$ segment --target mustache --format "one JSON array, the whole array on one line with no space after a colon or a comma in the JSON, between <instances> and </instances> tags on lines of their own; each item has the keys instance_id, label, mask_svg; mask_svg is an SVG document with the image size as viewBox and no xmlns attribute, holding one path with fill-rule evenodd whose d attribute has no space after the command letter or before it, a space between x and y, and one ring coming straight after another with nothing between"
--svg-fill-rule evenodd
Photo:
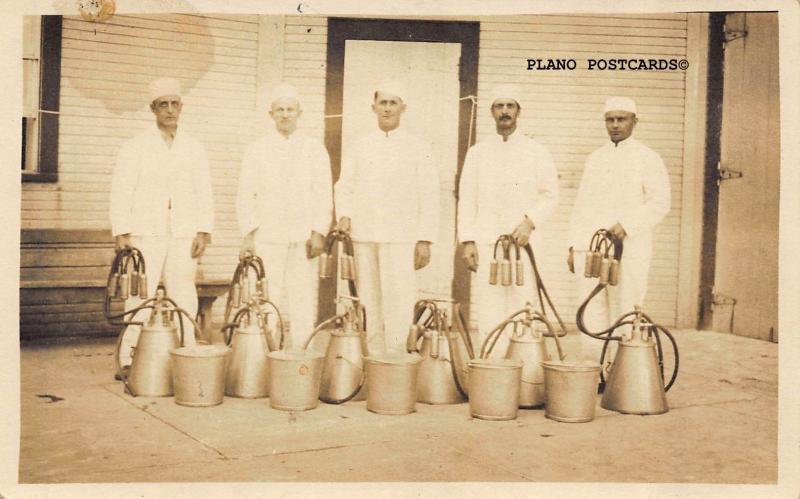
<instances>
[{"instance_id":1,"label":"mustache","mask_svg":"<svg viewBox=\"0 0 800 499\"><path fill-rule=\"evenodd\" d=\"M499 119L502 120L510 120L511 118L511 116L506 114L502 114Z\"/></svg>"}]
</instances>

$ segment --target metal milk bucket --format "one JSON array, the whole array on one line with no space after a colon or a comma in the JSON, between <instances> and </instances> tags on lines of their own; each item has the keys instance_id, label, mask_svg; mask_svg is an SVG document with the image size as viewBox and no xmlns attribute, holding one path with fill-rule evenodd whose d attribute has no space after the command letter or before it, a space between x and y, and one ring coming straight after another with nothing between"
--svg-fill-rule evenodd
<instances>
[{"instance_id":1,"label":"metal milk bucket","mask_svg":"<svg viewBox=\"0 0 800 499\"><path fill-rule=\"evenodd\" d=\"M508 420L517 418L521 377L523 361L508 359L489 358L487 359L474 359L469 362L469 402L471 415L476 418L487 420Z\"/></svg>"},{"instance_id":2,"label":"metal milk bucket","mask_svg":"<svg viewBox=\"0 0 800 499\"><path fill-rule=\"evenodd\" d=\"M269 384L270 406L275 409L293 411L302 411L315 408L318 404L324 355L320 353L300 350L279 350L268 354L270 376Z\"/></svg>"},{"instance_id":3,"label":"metal milk bucket","mask_svg":"<svg viewBox=\"0 0 800 499\"><path fill-rule=\"evenodd\" d=\"M231 351L226 345L197 345L183 347L175 349L170 352L175 401L178 405L191 406L214 406L222 403L224 394L226 364Z\"/></svg>"},{"instance_id":4,"label":"metal milk bucket","mask_svg":"<svg viewBox=\"0 0 800 499\"><path fill-rule=\"evenodd\" d=\"M417 393L418 401L430 404L454 404L463 402L464 398L458 390L455 382L449 342L454 342L455 363L456 371L463 381L466 377L459 367L464 366L468 357L466 349L457 334L440 333L430 329L425 331L420 351L421 361L419 368ZM434 349L434 341L438 343Z\"/></svg>"},{"instance_id":5,"label":"metal milk bucket","mask_svg":"<svg viewBox=\"0 0 800 499\"><path fill-rule=\"evenodd\" d=\"M269 396L269 376L267 356L269 351L264 331L254 322L247 326L238 328L234 331L231 343L232 352L228 363L225 387L225 395L245 398L261 398Z\"/></svg>"},{"instance_id":6,"label":"metal milk bucket","mask_svg":"<svg viewBox=\"0 0 800 499\"><path fill-rule=\"evenodd\" d=\"M330 332L330 340L327 347L325 357L319 397L323 401L331 403L340 403L358 395L354 393L362 379L364 367L362 357L362 341L360 332L337 329ZM365 391L362 385L359 394Z\"/></svg>"},{"instance_id":7,"label":"metal milk bucket","mask_svg":"<svg viewBox=\"0 0 800 499\"><path fill-rule=\"evenodd\" d=\"M366 406L368 410L379 414L396 415L408 414L414 412L417 395L418 370L422 359L418 354L395 354L394 355L372 356L364 358L369 384Z\"/></svg>"},{"instance_id":8,"label":"metal milk bucket","mask_svg":"<svg viewBox=\"0 0 800 499\"><path fill-rule=\"evenodd\" d=\"M593 420L595 411L597 388L599 379L600 365L590 361L585 361L570 363L558 360L552 360L543 362L545 377L546 401L545 416L550 419L563 422L587 422Z\"/></svg>"},{"instance_id":9,"label":"metal milk bucket","mask_svg":"<svg viewBox=\"0 0 800 499\"><path fill-rule=\"evenodd\" d=\"M508 350L505 356L508 359L523 361L523 365L521 377L519 406L523 408L529 408L541 406L545 401L544 371L541 363L549 358L543 336L520 335L510 337Z\"/></svg>"},{"instance_id":10,"label":"metal milk bucket","mask_svg":"<svg viewBox=\"0 0 800 499\"><path fill-rule=\"evenodd\" d=\"M177 330L174 324L164 325L161 315L157 313L152 316L148 323L142 326L140 335L133 353L131 366L127 381L128 388L133 396L173 396L173 382L170 365L170 351L179 346Z\"/></svg>"}]
</instances>

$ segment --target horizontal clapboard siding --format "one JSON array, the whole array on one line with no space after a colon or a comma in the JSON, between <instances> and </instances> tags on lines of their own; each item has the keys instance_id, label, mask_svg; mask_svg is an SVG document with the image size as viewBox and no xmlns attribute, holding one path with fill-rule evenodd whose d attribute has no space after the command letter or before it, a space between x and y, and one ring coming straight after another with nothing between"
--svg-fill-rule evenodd
<instances>
[{"instance_id":1,"label":"horizontal clapboard siding","mask_svg":"<svg viewBox=\"0 0 800 499\"><path fill-rule=\"evenodd\" d=\"M64 17L63 32L59 169L59 181L56 189L43 185L24 185L22 196L22 229L52 228L57 229L108 229L108 195L115 156L122 142L154 123L147 105L147 84L157 76L171 76L179 79L184 87L184 107L180 126L204 144L210 160L214 189L216 226L213 241L201 263L201 272L205 279L228 278L239 241L235 226L234 208L236 183L243 149L261 132L255 128L253 118L257 84L257 59L259 44L259 16L141 15L115 15L108 23L91 23L75 17ZM55 276L66 271L53 268L50 272Z\"/></svg>"},{"instance_id":2,"label":"horizontal clapboard siding","mask_svg":"<svg viewBox=\"0 0 800 499\"><path fill-rule=\"evenodd\" d=\"M20 261L20 334L22 339L32 339L77 336L98 336L116 334L119 327L109 325L103 314L104 286L113 252L108 232L104 230L93 230L56 233L48 230L29 230L22 233ZM111 309L115 313L121 312L121 303L114 302Z\"/></svg>"},{"instance_id":3,"label":"horizontal clapboard siding","mask_svg":"<svg viewBox=\"0 0 800 499\"><path fill-rule=\"evenodd\" d=\"M573 324L579 298L575 292L574 277L566 271L567 239L570 214L583 171L585 157L608 140L602 119L603 102L608 95L628 95L636 100L640 113L634 136L659 153L667 165L671 182L672 210L657 228L647 297L644 307L656 321L674 326L677 315L678 273L683 166L685 87L685 74L680 71L600 71L587 69L587 59L636 58L686 58L687 22L684 14L622 16L533 16L497 17L481 24L477 127L477 141L494 134L494 123L488 111L488 94L493 86L511 82L519 87L524 101L519 130L543 143L554 156L559 174L560 203L548 224L541 228L541 244L536 251L543 277L561 315ZM538 59L576 59L577 69L572 71L528 71L527 58Z\"/></svg>"}]
</instances>

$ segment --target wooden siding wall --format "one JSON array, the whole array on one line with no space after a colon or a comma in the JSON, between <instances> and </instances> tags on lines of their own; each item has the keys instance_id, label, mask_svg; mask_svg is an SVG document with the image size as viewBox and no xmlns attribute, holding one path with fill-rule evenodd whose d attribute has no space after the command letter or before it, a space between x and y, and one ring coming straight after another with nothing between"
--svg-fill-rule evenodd
<instances>
[{"instance_id":1,"label":"wooden siding wall","mask_svg":"<svg viewBox=\"0 0 800 499\"><path fill-rule=\"evenodd\" d=\"M645 308L656 320L674 326L677 316L678 270L682 192L686 74L681 71L586 71L587 58L687 58L687 16L682 13L626 16L521 16L481 19L477 121L477 141L494 134L494 124L488 111L487 95L493 86L509 82L519 85L525 105L520 121L520 131L535 138L549 148L556 161L560 180L560 205L546 227L542 227L543 247L536 249L545 282L562 316L573 323L578 300L572 275L566 271L567 234L570 214L586 157L608 139L602 116L603 101L609 95L628 95L637 101L640 121L634 135L662 155L668 169L672 186L672 210L656 230L655 247ZM320 128L311 129L322 136L327 26L325 17L287 16L284 43L284 79L300 87L310 102L303 119L308 123L320 123ZM527 71L526 58L571 58L576 60L578 69L571 71Z\"/></svg>"},{"instance_id":2,"label":"wooden siding wall","mask_svg":"<svg viewBox=\"0 0 800 499\"><path fill-rule=\"evenodd\" d=\"M107 23L89 23L77 17L65 17L63 21L59 171L59 181L54 184L22 184L21 224L24 233L35 233L37 229L56 229L74 235L92 231L96 237L91 241L45 244L33 242L22 246L22 278L20 323L23 337L115 333L106 325L101 312L102 289L89 286L100 272L105 277L107 266L92 274L81 287L65 279L67 274L84 271L82 265L108 265L112 257L108 203L111 175L118 148L127 139L155 123L146 98L148 82L160 76L172 76L182 81L184 107L179 126L205 145L212 169L215 217L214 241L201 261L198 274L202 280L228 279L235 265L240 241L235 220L235 191L243 148L260 133L254 120L257 84L259 16L203 15L116 15ZM98 238L102 232L107 239L105 246ZM223 300L217 300L216 311L220 312ZM44 283L36 279L65 281ZM105 252L105 258L98 257L97 251ZM82 258L80 265L69 259Z\"/></svg>"},{"instance_id":3,"label":"wooden siding wall","mask_svg":"<svg viewBox=\"0 0 800 499\"><path fill-rule=\"evenodd\" d=\"M147 101L147 84L158 76L173 76L180 80L184 88L184 106L180 126L205 145L212 170L216 225L211 246L201 262L201 274L208 279L228 278L235 261L235 248L240 240L236 227L234 203L238 170L244 148L259 132L253 125L259 28L258 16L188 15L116 15L107 23L91 23L72 17L64 17L63 32L59 180L58 184L22 185L22 229L91 229L108 228L108 195L115 156L122 142L154 123Z\"/></svg>"}]
</instances>

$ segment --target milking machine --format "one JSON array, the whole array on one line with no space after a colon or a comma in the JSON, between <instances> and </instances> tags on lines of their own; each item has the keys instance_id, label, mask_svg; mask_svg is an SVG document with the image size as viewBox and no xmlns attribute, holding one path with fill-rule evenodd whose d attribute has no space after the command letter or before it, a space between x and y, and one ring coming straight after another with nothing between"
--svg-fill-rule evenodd
<instances>
[{"instance_id":1,"label":"milking machine","mask_svg":"<svg viewBox=\"0 0 800 499\"><path fill-rule=\"evenodd\" d=\"M284 323L278 307L268 299L267 275L263 261L256 255L246 252L240 259L231 281L223 328L223 333L232 350L231 360L228 364L225 385L226 394L243 398L259 398L269 396L271 408L299 412L317 407L322 365L322 356L301 350L284 348L285 332ZM270 328L269 317L273 312L279 327L278 339Z\"/></svg>"},{"instance_id":2,"label":"milking machine","mask_svg":"<svg viewBox=\"0 0 800 499\"><path fill-rule=\"evenodd\" d=\"M473 348L459 304L453 300L431 299L422 299L415 304L414 318L407 337L406 350L410 353L418 353L421 357L417 379L417 401L432 404L451 404L463 402L468 397L467 364L474 356ZM448 316L447 309L441 304L450 304L453 312Z\"/></svg>"},{"instance_id":3,"label":"milking machine","mask_svg":"<svg viewBox=\"0 0 800 499\"><path fill-rule=\"evenodd\" d=\"M622 413L637 414L660 414L669 411L665 393L673 386L678 373L679 357L677 344L672 334L664 327L657 324L637 306L634 311L627 312L618 318L611 327L601 331L589 331L584 322L584 313L590 301L609 285L613 286L618 283L623 247L622 241L609 231L600 228L593 236L586 256L584 276L588 278L598 278L598 284L580 306L576 318L577 326L582 333L604 342L600 360L603 366L610 342L618 342L618 351L609 369L608 380L600 371L601 387L605 385L600 407ZM674 356L674 366L669 381L664 385L664 355L661 338L661 334L667 337L672 345ZM618 329L624 331L619 335L613 335Z\"/></svg>"},{"instance_id":4,"label":"milking machine","mask_svg":"<svg viewBox=\"0 0 800 499\"><path fill-rule=\"evenodd\" d=\"M136 346L132 348L132 362L129 370L123 370L119 364L117 366L126 389L132 396L173 396L173 381L170 356L171 352L184 346L184 317L197 328L199 327L195 320L183 309L167 296L164 288L159 286L154 297L144 301L141 305L117 315L109 315L110 318L115 319L147 309L153 310L148 319L141 324L141 330ZM137 323L123 322L128 325Z\"/></svg>"},{"instance_id":5,"label":"milking machine","mask_svg":"<svg viewBox=\"0 0 800 499\"><path fill-rule=\"evenodd\" d=\"M307 351L314 337L323 330L329 331L330 337L325 354L319 396L320 400L332 404L341 404L353 399L358 395L365 383L365 371L363 358L368 356L365 309L359 302L358 298L349 296L339 296L336 301L344 306L344 312L325 320L317 326L303 348ZM333 329L327 329L331 324L335 325Z\"/></svg>"},{"instance_id":6,"label":"milking machine","mask_svg":"<svg viewBox=\"0 0 800 499\"><path fill-rule=\"evenodd\" d=\"M107 279L107 285L105 291L103 314L110 325L123 326L118 336L114 355L117 368L117 378L121 379L123 367L122 353L131 332L127 326L132 324L141 326L142 322L134 322L124 319L130 312L124 312L120 314L111 314L112 300L117 299L124 301L133 296L144 300L148 299L146 266L144 257L141 251L133 247L122 249L115 254ZM130 342L135 344L135 339Z\"/></svg>"},{"instance_id":7,"label":"milking machine","mask_svg":"<svg viewBox=\"0 0 800 499\"><path fill-rule=\"evenodd\" d=\"M336 245L341 244L341 251L338 251L338 274L340 279L346 281L350 295L339 295L334 302L344 307L344 311L325 320L316 327L303 348L308 351L313 339L323 330L330 334L325 354L319 398L326 403L341 404L354 399L363 399L366 376L364 358L368 357L366 311L358 298L356 283L356 270L353 243L348 233L334 229L326 235L323 253L319 257L319 278L324 279L331 278L336 267L334 256ZM333 329L328 328L333 325Z\"/></svg>"},{"instance_id":8,"label":"milking machine","mask_svg":"<svg viewBox=\"0 0 800 499\"><path fill-rule=\"evenodd\" d=\"M534 310L533 305L527 302L525 307L512 314L492 330L487 336L482 346L480 354L481 359L488 359L496 343L505 330L511 327L512 331L504 358L523 362L519 390L519 408L532 408L542 406L545 401L544 371L543 362L550 360L545 343L545 335L554 337L558 352L559 359L563 360L565 356L558 338L553 329L551 322L542 314Z\"/></svg>"},{"instance_id":9,"label":"milking machine","mask_svg":"<svg viewBox=\"0 0 800 499\"><path fill-rule=\"evenodd\" d=\"M229 294L225 315L227 320L234 308L238 309L232 320L223 324L222 331L227 343L231 348L231 357L226 370L225 387L225 395L243 398L263 398L269 395L268 353L281 349L285 333L282 317L276 305L267 298L267 282L264 263L257 255L245 254L235 269L229 288ZM269 323L270 310L276 315L279 328L279 338L275 338ZM254 286L251 286L251 272L255 273Z\"/></svg>"}]
</instances>

